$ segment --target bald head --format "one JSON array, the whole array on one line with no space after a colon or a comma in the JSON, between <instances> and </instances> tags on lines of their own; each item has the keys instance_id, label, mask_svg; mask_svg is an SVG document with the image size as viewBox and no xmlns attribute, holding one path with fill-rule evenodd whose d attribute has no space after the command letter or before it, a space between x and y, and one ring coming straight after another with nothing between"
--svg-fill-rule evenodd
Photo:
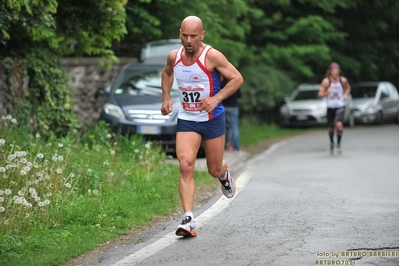
<instances>
[{"instance_id":1,"label":"bald head","mask_svg":"<svg viewBox=\"0 0 399 266\"><path fill-rule=\"evenodd\" d=\"M193 56L196 55L202 45L202 40L204 39L205 33L203 29L203 24L200 18L196 16L188 16L182 21L180 31L180 37L186 53Z\"/></svg>"},{"instance_id":2,"label":"bald head","mask_svg":"<svg viewBox=\"0 0 399 266\"><path fill-rule=\"evenodd\" d=\"M181 24L181 28L185 28L187 27L191 29L195 28L196 29L200 31L204 30L203 29L203 25L202 21L199 17L195 16L188 16L183 20Z\"/></svg>"}]
</instances>

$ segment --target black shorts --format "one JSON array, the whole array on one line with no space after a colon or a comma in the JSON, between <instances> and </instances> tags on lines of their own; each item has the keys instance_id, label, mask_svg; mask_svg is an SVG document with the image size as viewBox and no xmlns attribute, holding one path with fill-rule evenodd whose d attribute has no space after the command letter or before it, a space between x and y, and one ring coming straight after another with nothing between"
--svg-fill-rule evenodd
<instances>
[{"instance_id":1,"label":"black shorts","mask_svg":"<svg viewBox=\"0 0 399 266\"><path fill-rule=\"evenodd\" d=\"M225 115L224 113L211 120L203 122L190 121L186 120L178 119L177 124L177 132L195 132L201 135L204 141L205 140L216 138L226 133L225 119Z\"/></svg>"},{"instance_id":2,"label":"black shorts","mask_svg":"<svg viewBox=\"0 0 399 266\"><path fill-rule=\"evenodd\" d=\"M334 127L336 122L340 121L341 122L343 123L344 120L345 106L344 107L336 108L327 108L327 123L329 127Z\"/></svg>"}]
</instances>

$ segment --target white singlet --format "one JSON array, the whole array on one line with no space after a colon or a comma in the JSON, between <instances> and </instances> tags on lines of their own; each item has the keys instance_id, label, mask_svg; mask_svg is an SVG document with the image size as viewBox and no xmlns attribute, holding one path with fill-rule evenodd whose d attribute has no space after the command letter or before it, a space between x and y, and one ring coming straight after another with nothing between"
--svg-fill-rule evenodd
<instances>
[{"instance_id":1,"label":"white singlet","mask_svg":"<svg viewBox=\"0 0 399 266\"><path fill-rule=\"evenodd\" d=\"M199 112L203 102L199 101L200 98L213 96L220 91L220 73L216 70L211 72L207 70L205 63L206 56L208 52L212 47L207 44L200 55L194 63L190 65L185 65L182 61L181 57L184 47L180 48L177 53L174 66L174 71L180 95L180 104L178 116L179 119L201 122L210 120L224 113L224 108L221 102L217 106L212 112L208 113L205 111Z\"/></svg>"}]
</instances>

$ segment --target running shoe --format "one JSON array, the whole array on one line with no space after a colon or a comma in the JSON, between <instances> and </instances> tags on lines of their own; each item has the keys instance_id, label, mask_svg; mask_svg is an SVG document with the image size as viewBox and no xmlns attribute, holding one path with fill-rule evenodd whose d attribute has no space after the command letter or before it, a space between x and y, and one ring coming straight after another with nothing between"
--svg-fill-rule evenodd
<instances>
[{"instance_id":1,"label":"running shoe","mask_svg":"<svg viewBox=\"0 0 399 266\"><path fill-rule=\"evenodd\" d=\"M330 146L330 153L331 155L334 154L334 146L332 143Z\"/></svg>"},{"instance_id":2,"label":"running shoe","mask_svg":"<svg viewBox=\"0 0 399 266\"><path fill-rule=\"evenodd\" d=\"M343 153L342 152L340 145L337 145L337 153L339 154Z\"/></svg>"},{"instance_id":3,"label":"running shoe","mask_svg":"<svg viewBox=\"0 0 399 266\"><path fill-rule=\"evenodd\" d=\"M182 221L182 222L178 227L175 233L178 236L189 237L193 237L197 236L197 233L195 229L196 227L195 221L193 220L191 216L186 216Z\"/></svg>"},{"instance_id":4,"label":"running shoe","mask_svg":"<svg viewBox=\"0 0 399 266\"><path fill-rule=\"evenodd\" d=\"M219 178L219 180L221 183L221 188L222 192L227 198L231 198L234 196L236 189L235 181L234 180L229 171L228 169L227 172L227 176L224 181Z\"/></svg>"}]
</instances>

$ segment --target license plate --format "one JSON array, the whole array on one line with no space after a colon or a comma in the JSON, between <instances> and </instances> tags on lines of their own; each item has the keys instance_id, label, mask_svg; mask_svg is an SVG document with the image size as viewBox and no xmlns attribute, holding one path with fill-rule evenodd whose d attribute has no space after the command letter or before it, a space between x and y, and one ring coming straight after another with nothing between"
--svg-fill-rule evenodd
<instances>
[{"instance_id":1,"label":"license plate","mask_svg":"<svg viewBox=\"0 0 399 266\"><path fill-rule=\"evenodd\" d=\"M299 115L295 118L299 121L307 120L307 115Z\"/></svg>"},{"instance_id":2,"label":"license plate","mask_svg":"<svg viewBox=\"0 0 399 266\"><path fill-rule=\"evenodd\" d=\"M146 134L157 135L161 134L161 130L160 127L156 126L137 126L137 133L142 134Z\"/></svg>"}]
</instances>

